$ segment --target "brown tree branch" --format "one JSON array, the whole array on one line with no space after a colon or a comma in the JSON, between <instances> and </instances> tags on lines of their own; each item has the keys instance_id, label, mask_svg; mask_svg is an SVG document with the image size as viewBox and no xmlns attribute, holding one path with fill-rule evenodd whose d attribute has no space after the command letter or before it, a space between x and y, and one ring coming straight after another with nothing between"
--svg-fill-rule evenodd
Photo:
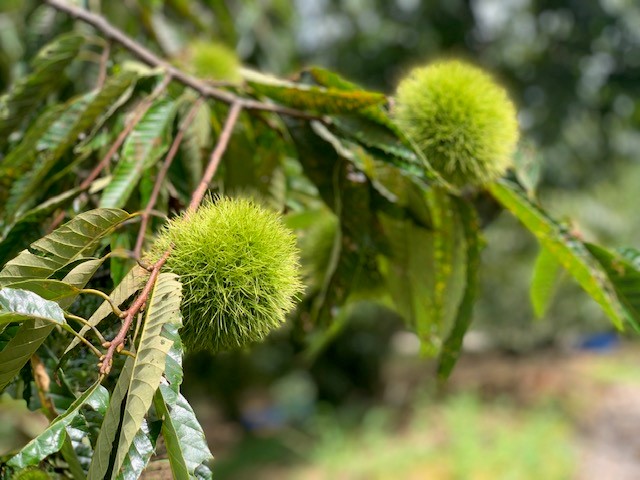
<instances>
[{"instance_id":1,"label":"brown tree branch","mask_svg":"<svg viewBox=\"0 0 640 480\"><path fill-rule=\"evenodd\" d=\"M277 105L240 97L230 92L216 88L177 68L165 60L159 57L148 49L131 38L108 22L104 17L67 3L63 0L44 0L44 3L57 10L65 13L92 26L102 33L108 39L121 45L146 64L153 67L158 67L166 71L171 78L196 91L202 96L218 100L228 104L240 104L245 110L262 110L307 119L319 119L319 116L302 111Z\"/></svg>"},{"instance_id":2,"label":"brown tree branch","mask_svg":"<svg viewBox=\"0 0 640 480\"><path fill-rule=\"evenodd\" d=\"M205 100L201 96L192 106L180 127L178 132L175 137L155 181L153 190L150 199L141 215L141 221L134 251L135 258L140 258L142 248L149 219L157 201L162 184L180 146L186 131L195 118L199 108Z\"/></svg>"},{"instance_id":3,"label":"brown tree branch","mask_svg":"<svg viewBox=\"0 0 640 480\"><path fill-rule=\"evenodd\" d=\"M147 301L152 289L154 286L161 269L170 254L171 250L167 250L161 258L153 265L150 276L142 291L130 307L123 313L124 315L122 327L112 341L105 344L107 351L101 359L100 368L100 373L105 375L109 373L112 366L112 360L115 352L121 350L121 346L123 345L128 331L134 318Z\"/></svg>"},{"instance_id":4,"label":"brown tree branch","mask_svg":"<svg viewBox=\"0 0 640 480\"><path fill-rule=\"evenodd\" d=\"M189 206L189 210L195 210L201 203L212 179L216 172L222 157L228 145L235 124L243 107L242 103L232 103L231 107L217 143L212 153L208 164L202 179L200 183L194 192Z\"/></svg>"},{"instance_id":5,"label":"brown tree branch","mask_svg":"<svg viewBox=\"0 0 640 480\"><path fill-rule=\"evenodd\" d=\"M163 255L150 269L151 274L142 291L133 303L123 314L123 324L113 340L104 345L107 349L99 364L100 373L105 375L109 373L113 362L113 354L121 351L134 318L145 304L161 270L171 253L171 247ZM212 179L216 172L231 137L232 132L243 106L238 103L233 103L231 107L215 148L210 156L210 160L198 188L194 191L188 211L194 211L200 204Z\"/></svg>"},{"instance_id":6,"label":"brown tree branch","mask_svg":"<svg viewBox=\"0 0 640 480\"><path fill-rule=\"evenodd\" d=\"M102 89L103 86L107 77L108 61L110 56L111 46L111 42L107 42L103 50L101 55L99 67L99 71L96 83L96 90Z\"/></svg>"}]
</instances>

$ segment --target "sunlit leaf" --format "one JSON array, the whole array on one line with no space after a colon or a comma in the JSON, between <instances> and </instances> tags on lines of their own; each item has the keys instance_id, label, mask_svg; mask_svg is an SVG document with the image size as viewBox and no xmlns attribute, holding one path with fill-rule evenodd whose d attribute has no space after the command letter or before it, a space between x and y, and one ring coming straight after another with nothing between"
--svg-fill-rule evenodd
<instances>
[{"instance_id":1,"label":"sunlit leaf","mask_svg":"<svg viewBox=\"0 0 640 480\"><path fill-rule=\"evenodd\" d=\"M539 252L535 263L530 288L530 299L535 315L539 318L543 318L554 295L561 265L553 254L543 247L542 247Z\"/></svg>"},{"instance_id":2,"label":"sunlit leaf","mask_svg":"<svg viewBox=\"0 0 640 480\"><path fill-rule=\"evenodd\" d=\"M558 261L565 269L602 308L612 322L618 329L622 329L626 315L616 296L614 288L606 274L581 241L553 221L537 206L528 199L523 191L512 183L504 180L490 185L489 190L494 197L517 218L521 221L526 228L537 237L542 246L555 256Z\"/></svg>"},{"instance_id":3,"label":"sunlit leaf","mask_svg":"<svg viewBox=\"0 0 640 480\"><path fill-rule=\"evenodd\" d=\"M5 287L0 290L0 324L4 324L14 322L19 322L28 319L32 319L38 322L48 322L56 324L65 324L64 312L57 303L43 298L37 294L31 291Z\"/></svg>"}]
</instances>

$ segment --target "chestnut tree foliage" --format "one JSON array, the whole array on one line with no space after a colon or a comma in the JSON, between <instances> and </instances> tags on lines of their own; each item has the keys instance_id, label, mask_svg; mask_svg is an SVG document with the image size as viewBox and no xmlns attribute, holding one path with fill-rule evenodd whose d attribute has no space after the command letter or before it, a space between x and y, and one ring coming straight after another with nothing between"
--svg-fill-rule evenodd
<instances>
[{"instance_id":1,"label":"chestnut tree foliage","mask_svg":"<svg viewBox=\"0 0 640 480\"><path fill-rule=\"evenodd\" d=\"M0 99L0 390L46 413L50 427L21 449L3 458L2 475L9 477L34 467L74 479L137 478L153 459L159 437L163 437L174 478L212 478L212 456L193 410L181 392L183 347L180 339L182 279L164 268L171 246L151 264L142 261L167 218L196 209L209 194L249 197L282 214L286 225L297 232L303 260L305 291L289 321L311 356L345 325L347 307L366 298L396 310L421 340L424 353L437 358L437 377L446 379L457 360L478 289L483 227L502 209L513 215L539 240L540 252L530 289L534 310L543 316L559 271L564 268L601 307L617 329L636 328L640 319L640 253L633 249L614 251L585 242L565 224L557 221L537 203L534 183L526 170L511 169L498 180L479 185L451 185L440 176L417 145L394 120L394 97L362 89L334 72L316 67L306 68L287 80L240 68L222 52L195 53L182 62L171 62L118 30L105 18L58 0L46 0L36 13L48 26L45 34L33 35L27 44L38 47L26 67ZM206 77L206 63L223 64L213 79Z\"/></svg>"}]
</instances>

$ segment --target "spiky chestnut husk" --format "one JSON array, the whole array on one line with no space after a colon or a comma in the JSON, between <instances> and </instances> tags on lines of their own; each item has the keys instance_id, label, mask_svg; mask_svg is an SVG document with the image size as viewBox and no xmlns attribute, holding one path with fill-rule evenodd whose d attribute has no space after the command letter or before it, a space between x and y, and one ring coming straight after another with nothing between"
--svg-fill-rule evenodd
<instances>
[{"instance_id":1,"label":"spiky chestnut husk","mask_svg":"<svg viewBox=\"0 0 640 480\"><path fill-rule=\"evenodd\" d=\"M183 298L181 309L184 319L180 334L186 350L191 352L205 350L215 352L237 348L262 339L271 331L284 323L286 314L294 308L294 299L302 290L299 269L299 257L294 234L283 225L277 213L267 210L248 199L219 198L214 202L209 200L197 210L171 220L161 232L147 257L147 261L152 262L171 246L172 250L163 270L178 274L183 286Z\"/></svg>"},{"instance_id":2,"label":"spiky chestnut husk","mask_svg":"<svg viewBox=\"0 0 640 480\"><path fill-rule=\"evenodd\" d=\"M502 176L510 165L519 135L516 111L505 90L494 81L492 77L477 67L458 61L440 61L428 66L413 70L398 86L396 95L395 116L397 125L412 139L434 169L448 182L458 187L467 185L480 186L493 182Z\"/></svg>"},{"instance_id":3,"label":"spiky chestnut husk","mask_svg":"<svg viewBox=\"0 0 640 480\"><path fill-rule=\"evenodd\" d=\"M189 46L180 62L182 66L197 76L203 78L216 81L240 82L242 80L240 72L240 62L235 52L224 44L216 42L195 41Z\"/></svg>"}]
</instances>

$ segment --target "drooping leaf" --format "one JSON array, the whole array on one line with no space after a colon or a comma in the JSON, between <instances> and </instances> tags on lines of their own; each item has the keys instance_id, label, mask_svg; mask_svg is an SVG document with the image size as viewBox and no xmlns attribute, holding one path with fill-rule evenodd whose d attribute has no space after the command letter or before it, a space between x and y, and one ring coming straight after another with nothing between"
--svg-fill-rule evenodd
<instances>
[{"instance_id":1,"label":"drooping leaf","mask_svg":"<svg viewBox=\"0 0 640 480\"><path fill-rule=\"evenodd\" d=\"M23 321L29 319L39 322L58 324L65 324L64 312L57 303L43 298L32 291L6 287L0 290L0 324L4 324Z\"/></svg>"},{"instance_id":2,"label":"drooping leaf","mask_svg":"<svg viewBox=\"0 0 640 480\"><path fill-rule=\"evenodd\" d=\"M155 452L156 443L161 427L160 422L150 422L146 419L143 419L141 427L137 432L129 449L129 451L123 462L120 472L115 480L138 480Z\"/></svg>"},{"instance_id":3,"label":"drooping leaf","mask_svg":"<svg viewBox=\"0 0 640 480\"><path fill-rule=\"evenodd\" d=\"M208 480L213 477L210 467L213 456L209 450L205 436L193 410L186 399L179 393L172 392L168 385L161 385L154 398L154 404L159 415L163 416L162 432L165 441L174 479L180 480L197 479Z\"/></svg>"},{"instance_id":4,"label":"drooping leaf","mask_svg":"<svg viewBox=\"0 0 640 480\"><path fill-rule=\"evenodd\" d=\"M464 230L459 209L451 196L442 189L432 189L423 193L430 211L431 225L428 230L408 218L394 218L384 214L379 215L386 247L386 255L378 258L396 309L420 338L424 354L434 355L439 352L447 335L455 321L465 289L466 261Z\"/></svg>"},{"instance_id":5,"label":"drooping leaf","mask_svg":"<svg viewBox=\"0 0 640 480\"><path fill-rule=\"evenodd\" d=\"M460 199L454 199L460 216L463 228L466 248L466 282L463 296L458 308L452 328L443 344L438 361L437 374L440 380L446 380L453 370L461 351L464 337L471 323L473 306L478 293L479 287L480 254L481 250L480 227L477 215L473 207Z\"/></svg>"},{"instance_id":6,"label":"drooping leaf","mask_svg":"<svg viewBox=\"0 0 640 480\"><path fill-rule=\"evenodd\" d=\"M635 330L640 332L640 265L637 261L639 257L638 252L628 249L621 253L613 252L599 246L592 244L585 244L588 249L604 269L615 290L618 298L625 307L628 314L628 318Z\"/></svg>"},{"instance_id":7,"label":"drooping leaf","mask_svg":"<svg viewBox=\"0 0 640 480\"><path fill-rule=\"evenodd\" d=\"M77 56L80 49L87 39L83 36L75 33L69 33L57 37L54 41L42 48L32 63L33 72L19 80L7 94L0 98L0 146L4 145L9 134L19 127L24 118L31 114L45 98L65 81L65 77L61 74L66 66L70 64Z\"/></svg>"},{"instance_id":8,"label":"drooping leaf","mask_svg":"<svg viewBox=\"0 0 640 480\"><path fill-rule=\"evenodd\" d=\"M141 289L147 280L149 275L147 271L136 264L125 276L122 280L113 290L110 295L111 302L115 305L119 306ZM92 315L88 320L89 324L95 327L105 318L112 313L112 309L111 304L105 300ZM79 344L80 340L74 338L64 352L65 354ZM82 336L89 332L90 326L83 326L78 334Z\"/></svg>"},{"instance_id":9,"label":"drooping leaf","mask_svg":"<svg viewBox=\"0 0 640 480\"><path fill-rule=\"evenodd\" d=\"M342 306L357 283L366 261L373 248L373 242L371 233L372 215L370 207L370 186L367 177L345 158L354 155L338 139L327 136L325 131L320 131L323 137L318 134L318 125L307 126L298 122L289 121L289 130L298 150L298 157L308 178L314 183L324 201L333 211L339 219L339 231L335 239L329 263L326 267L323 285L314 304L312 316L314 320L322 324L328 324L331 318L338 313L338 309Z\"/></svg>"},{"instance_id":10,"label":"drooping leaf","mask_svg":"<svg viewBox=\"0 0 640 480\"><path fill-rule=\"evenodd\" d=\"M8 465L17 468L25 468L32 465L36 465L50 455L57 452L62 448L66 435L65 429L70 426L72 422L80 412L81 407L85 405L93 406L95 404L105 404L108 400L109 395L107 390L98 381L90 387L79 397L75 400L65 413L59 416L51 423L47 429L30 442L8 461Z\"/></svg>"},{"instance_id":11,"label":"drooping leaf","mask_svg":"<svg viewBox=\"0 0 640 480\"><path fill-rule=\"evenodd\" d=\"M175 324L166 325L166 336L174 342L168 354L166 361L165 378L154 396L154 404L156 413L162 420L162 432L165 442L174 479L209 479L213 477L210 466L213 456L210 451L203 431L189 403L180 393L180 387L183 377L182 364L183 348L178 332L179 325Z\"/></svg>"},{"instance_id":12,"label":"drooping leaf","mask_svg":"<svg viewBox=\"0 0 640 480\"><path fill-rule=\"evenodd\" d=\"M5 287L17 282L32 279L47 279L59 270L75 262L87 259L71 269L62 281L78 288L83 288L100 264L102 260L89 258L103 237L108 234L120 223L130 217L127 213L120 210L98 209L81 214L50 234L33 243L31 247L35 253L25 250L7 264L0 272L0 287ZM14 336L0 353L0 390L4 389L43 342L53 329L51 324L33 320L26 320L20 327ZM67 308L73 301L75 296L69 296L58 301L61 308Z\"/></svg>"},{"instance_id":13,"label":"drooping leaf","mask_svg":"<svg viewBox=\"0 0 640 480\"><path fill-rule=\"evenodd\" d=\"M300 84L271 79L265 76L255 78L247 83L257 92L276 101L281 104L294 108L313 111L320 113L346 113L358 111L374 105L381 105L386 101L386 97L380 93L361 90L345 90Z\"/></svg>"},{"instance_id":14,"label":"drooping leaf","mask_svg":"<svg viewBox=\"0 0 640 480\"><path fill-rule=\"evenodd\" d=\"M600 265L590 254L583 242L557 224L538 207L529 200L521 189L511 182L504 180L490 185L489 190L494 197L517 218L522 222L527 229L536 236L541 245L554 255L562 266L601 307L616 327L622 330L626 313L617 298L612 284Z\"/></svg>"},{"instance_id":15,"label":"drooping leaf","mask_svg":"<svg viewBox=\"0 0 640 480\"><path fill-rule=\"evenodd\" d=\"M553 254L543 247L542 247L539 252L535 263L530 288L530 299L536 317L543 318L554 295L561 265Z\"/></svg>"},{"instance_id":16,"label":"drooping leaf","mask_svg":"<svg viewBox=\"0 0 640 480\"><path fill-rule=\"evenodd\" d=\"M94 447L94 454L92 458L87 477L88 480L104 480L107 476L111 456L117 436L122 414L123 402L127 394L133 371L134 359L129 357L126 361L119 375L118 380L112 392L108 407L104 417L96 443Z\"/></svg>"},{"instance_id":17,"label":"drooping leaf","mask_svg":"<svg viewBox=\"0 0 640 480\"><path fill-rule=\"evenodd\" d=\"M166 336L165 324L181 324L180 312L181 286L175 275L167 273L161 273L150 296L134 364L133 371L127 395L114 466L114 474L118 473L141 425L143 419L152 404L154 394L158 387L166 365L166 357L174 342Z\"/></svg>"},{"instance_id":18,"label":"drooping leaf","mask_svg":"<svg viewBox=\"0 0 640 480\"><path fill-rule=\"evenodd\" d=\"M169 100L159 100L147 112L133 130L123 145L122 155L114 171L110 182L105 189L101 197L100 206L104 208L119 208L124 206L141 178L144 171L156 162L168 148L169 144L167 136L172 125L175 112L175 103Z\"/></svg>"}]
</instances>

